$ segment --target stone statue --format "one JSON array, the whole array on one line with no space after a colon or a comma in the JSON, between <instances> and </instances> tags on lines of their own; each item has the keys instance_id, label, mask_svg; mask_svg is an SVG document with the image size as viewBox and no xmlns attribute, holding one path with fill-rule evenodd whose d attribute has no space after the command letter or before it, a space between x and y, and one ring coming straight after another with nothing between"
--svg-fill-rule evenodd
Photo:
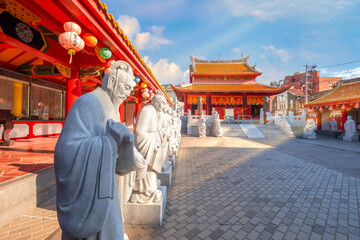
<instances>
[{"instance_id":1,"label":"stone statue","mask_svg":"<svg viewBox=\"0 0 360 240\"><path fill-rule=\"evenodd\" d=\"M337 122L334 118L331 122L328 123L330 123L330 127L332 131L337 131L338 130L337 127Z\"/></svg>"},{"instance_id":2,"label":"stone statue","mask_svg":"<svg viewBox=\"0 0 360 240\"><path fill-rule=\"evenodd\" d=\"M140 169L146 167L146 162L134 147L134 136L126 126L119 122L120 118L118 109L120 104L127 98L135 85L132 69L126 62L118 61L111 65L109 73L104 76L101 87L78 98L71 107L55 149L54 162L57 191L57 208L58 218L62 231L62 239L70 240L77 239L124 239L124 232L122 216L117 190L115 176L116 171L124 173Z\"/></svg>"},{"instance_id":3,"label":"stone statue","mask_svg":"<svg viewBox=\"0 0 360 240\"><path fill-rule=\"evenodd\" d=\"M274 120L274 116L271 116L273 115L269 112L266 112L266 120L267 120L266 124L271 124Z\"/></svg>"},{"instance_id":4,"label":"stone statue","mask_svg":"<svg viewBox=\"0 0 360 240\"><path fill-rule=\"evenodd\" d=\"M343 140L348 141L354 141L357 139L353 139L355 135L356 138L356 133L357 131L355 122L352 118L351 116L347 116L347 120L345 124L344 123L345 133L345 137L344 135Z\"/></svg>"},{"instance_id":5,"label":"stone statue","mask_svg":"<svg viewBox=\"0 0 360 240\"><path fill-rule=\"evenodd\" d=\"M133 188L133 192L130 199L131 203L140 203L157 202L162 199L162 192L158 190L159 182L157 179L157 173L160 173L162 168L163 162L162 155L163 157L163 149L161 145L161 138L159 130L160 126L160 121L159 117L163 107L166 102L164 95L159 90L153 98L152 101L141 109L137 117L137 123L134 130L135 138L135 145L137 149L143 156L147 162L148 166L145 170L141 170L137 172L136 180Z\"/></svg>"},{"instance_id":6,"label":"stone statue","mask_svg":"<svg viewBox=\"0 0 360 240\"><path fill-rule=\"evenodd\" d=\"M312 139L317 139L316 135L317 134L313 131L316 130L316 125L314 119L308 119L307 122L306 126L305 126L303 134L303 138Z\"/></svg>"},{"instance_id":7,"label":"stone statue","mask_svg":"<svg viewBox=\"0 0 360 240\"><path fill-rule=\"evenodd\" d=\"M205 117L203 113L203 111L201 111L200 115L198 128L199 130L199 137L206 137L206 121Z\"/></svg>"},{"instance_id":8,"label":"stone statue","mask_svg":"<svg viewBox=\"0 0 360 240\"><path fill-rule=\"evenodd\" d=\"M216 137L222 137L221 125L220 124L219 115L217 111L216 111L214 107L212 110L213 120L213 130L214 128L213 135Z\"/></svg>"}]
</instances>

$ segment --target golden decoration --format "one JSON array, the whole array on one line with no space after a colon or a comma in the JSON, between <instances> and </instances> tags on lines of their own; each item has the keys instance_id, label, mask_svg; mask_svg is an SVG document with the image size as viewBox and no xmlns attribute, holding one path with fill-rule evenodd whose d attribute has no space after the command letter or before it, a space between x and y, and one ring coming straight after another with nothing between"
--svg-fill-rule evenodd
<instances>
[{"instance_id":1,"label":"golden decoration","mask_svg":"<svg viewBox=\"0 0 360 240\"><path fill-rule=\"evenodd\" d=\"M27 9L21 4L19 3L15 0L2 0L3 4L4 2L6 6L5 11L9 12L10 14L19 19L27 24L31 26L35 23L41 21L41 18L36 15Z\"/></svg>"},{"instance_id":2,"label":"golden decoration","mask_svg":"<svg viewBox=\"0 0 360 240\"><path fill-rule=\"evenodd\" d=\"M58 70L63 76L67 78L71 78L71 68L65 66L59 63L54 63L54 64Z\"/></svg>"}]
</instances>

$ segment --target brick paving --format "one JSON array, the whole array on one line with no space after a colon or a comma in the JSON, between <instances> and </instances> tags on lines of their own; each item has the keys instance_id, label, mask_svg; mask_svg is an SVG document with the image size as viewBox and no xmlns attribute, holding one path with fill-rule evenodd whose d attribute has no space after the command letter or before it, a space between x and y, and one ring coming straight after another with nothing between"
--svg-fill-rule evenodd
<instances>
[{"instance_id":1,"label":"brick paving","mask_svg":"<svg viewBox=\"0 0 360 240\"><path fill-rule=\"evenodd\" d=\"M277 144L286 149L292 149L298 146L302 151L314 156L320 155L325 148L307 141L299 146L299 142L291 140L281 141L273 145L240 138L209 138L183 137L181 148L174 173L173 183L168 192L168 201L164 221L164 225L160 228L126 228L130 239L252 239L360 239L359 210L360 200L360 172L355 176L344 174L341 168L336 170L309 161L301 155L293 156L277 149ZM336 148L326 148L327 153L338 157L338 161L359 162L360 156L357 152L349 152L346 159L340 159L344 152Z\"/></svg>"},{"instance_id":2,"label":"brick paving","mask_svg":"<svg viewBox=\"0 0 360 240\"><path fill-rule=\"evenodd\" d=\"M182 142L173 176L172 186L168 190L167 203L163 227L157 228L125 227L130 240L142 239L289 239L360 239L359 209L360 201L360 171L351 171L346 167L351 166L356 169L359 165L360 154L352 149L347 150L331 147L332 141L328 147L301 140L257 140L238 138L201 138L184 136ZM56 224L56 213L50 208L40 210L49 211L53 214L43 219L51 219L51 224ZM60 234L56 235L53 239L60 239ZM6 239L7 236L0 235L0 239ZM32 221L36 221L38 217L31 217ZM51 231L57 228L51 225ZM30 213L29 216L38 216Z\"/></svg>"},{"instance_id":3,"label":"brick paving","mask_svg":"<svg viewBox=\"0 0 360 240\"><path fill-rule=\"evenodd\" d=\"M53 232L59 228L55 206L55 199L53 199L45 204L28 212L17 219L0 228L0 240L40 240L45 239L50 236Z\"/></svg>"}]
</instances>

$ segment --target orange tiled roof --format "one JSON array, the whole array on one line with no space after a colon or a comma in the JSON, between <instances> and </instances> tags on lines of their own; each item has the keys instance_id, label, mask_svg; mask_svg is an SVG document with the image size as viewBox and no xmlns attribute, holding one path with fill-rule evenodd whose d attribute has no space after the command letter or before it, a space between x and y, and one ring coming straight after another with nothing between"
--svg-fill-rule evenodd
<instances>
[{"instance_id":1,"label":"orange tiled roof","mask_svg":"<svg viewBox=\"0 0 360 240\"><path fill-rule=\"evenodd\" d=\"M325 95L303 106L306 106L304 107L321 106L339 104L355 102L360 102L360 82L354 82L356 83L341 84L336 88Z\"/></svg>"},{"instance_id":2,"label":"orange tiled roof","mask_svg":"<svg viewBox=\"0 0 360 240\"><path fill-rule=\"evenodd\" d=\"M174 91L181 92L254 92L275 93L280 93L287 90L289 88L278 88L264 85L256 83L253 83L249 84L190 84L186 86L180 87L176 87L172 85Z\"/></svg>"},{"instance_id":3,"label":"orange tiled roof","mask_svg":"<svg viewBox=\"0 0 360 240\"><path fill-rule=\"evenodd\" d=\"M195 63L195 74L201 75L202 74L210 75L223 74L233 75L246 74L254 74L258 75L262 73L256 71L256 70L251 69L246 63L234 63L228 64L230 63L218 64L217 64Z\"/></svg>"}]
</instances>

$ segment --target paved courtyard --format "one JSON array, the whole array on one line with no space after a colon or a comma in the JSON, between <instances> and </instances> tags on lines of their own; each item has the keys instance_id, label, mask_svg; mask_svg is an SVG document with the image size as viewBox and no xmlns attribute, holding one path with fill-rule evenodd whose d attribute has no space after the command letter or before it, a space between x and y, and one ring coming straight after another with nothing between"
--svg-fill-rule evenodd
<instances>
[{"instance_id":1,"label":"paved courtyard","mask_svg":"<svg viewBox=\"0 0 360 240\"><path fill-rule=\"evenodd\" d=\"M340 145L344 142L334 139L320 139L321 143L328 142L328 146L302 139L273 141L269 139L253 140L238 138L209 138L183 137L182 144L174 174L173 184L168 192L168 202L163 225L160 229L150 228L126 228L131 240L138 239L299 239L360 239L359 224L360 184L360 153L353 151L360 147L360 143L352 144L351 150L344 150ZM331 147L335 140L336 147Z\"/></svg>"},{"instance_id":2,"label":"paved courtyard","mask_svg":"<svg viewBox=\"0 0 360 240\"><path fill-rule=\"evenodd\" d=\"M141 239L308 239L360 239L359 211L360 199L360 143L349 143L337 139L321 138L315 141L311 140L278 138L272 139L248 139L236 134L237 129L235 126L228 134L233 137L216 138L212 137L204 138L183 136L182 142L173 176L172 186L168 189L166 209L163 226L158 228L125 227L130 240ZM0 229L0 239L57 239L61 239L61 231L51 232L58 228L53 200L50 205L37 208Z\"/></svg>"}]
</instances>

